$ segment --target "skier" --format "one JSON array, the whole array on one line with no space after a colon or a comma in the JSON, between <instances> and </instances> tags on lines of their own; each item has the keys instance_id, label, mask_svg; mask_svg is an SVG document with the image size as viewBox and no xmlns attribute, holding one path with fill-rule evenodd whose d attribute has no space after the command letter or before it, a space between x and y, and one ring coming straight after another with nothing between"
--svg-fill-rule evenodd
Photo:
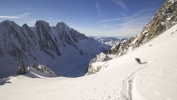
<instances>
[{"instance_id":1,"label":"skier","mask_svg":"<svg viewBox=\"0 0 177 100\"><path fill-rule=\"evenodd\" d=\"M140 64L141 64L141 62L140 58L135 58L136 62Z\"/></svg>"}]
</instances>

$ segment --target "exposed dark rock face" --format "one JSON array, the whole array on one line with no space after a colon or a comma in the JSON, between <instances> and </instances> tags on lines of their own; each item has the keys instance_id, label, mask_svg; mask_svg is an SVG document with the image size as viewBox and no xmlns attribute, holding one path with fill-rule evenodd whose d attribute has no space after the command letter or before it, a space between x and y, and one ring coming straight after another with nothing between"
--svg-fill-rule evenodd
<instances>
[{"instance_id":1,"label":"exposed dark rock face","mask_svg":"<svg viewBox=\"0 0 177 100\"><path fill-rule=\"evenodd\" d=\"M35 25L36 27L36 32L39 38L38 43L40 47L40 49L44 51L45 53L49 55L54 59L54 57L49 51L55 52L57 55L61 55L59 48L57 44L54 39L53 39L51 35L52 35L52 32L50 27L48 23L46 22L41 21L37 21Z\"/></svg>"}]
</instances>

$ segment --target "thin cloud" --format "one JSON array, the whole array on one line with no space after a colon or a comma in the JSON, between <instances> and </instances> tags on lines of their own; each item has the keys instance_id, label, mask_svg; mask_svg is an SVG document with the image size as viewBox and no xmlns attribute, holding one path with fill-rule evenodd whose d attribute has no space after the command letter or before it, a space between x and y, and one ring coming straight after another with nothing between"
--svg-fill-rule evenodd
<instances>
[{"instance_id":1,"label":"thin cloud","mask_svg":"<svg viewBox=\"0 0 177 100\"><path fill-rule=\"evenodd\" d=\"M55 15L59 15L61 14L50 12L45 12L43 13Z\"/></svg>"},{"instance_id":2,"label":"thin cloud","mask_svg":"<svg viewBox=\"0 0 177 100\"><path fill-rule=\"evenodd\" d=\"M0 18L7 19L15 19L25 17L27 17L31 14L33 13L25 13L20 15L14 16L0 16Z\"/></svg>"},{"instance_id":3,"label":"thin cloud","mask_svg":"<svg viewBox=\"0 0 177 100\"><path fill-rule=\"evenodd\" d=\"M128 10L128 8L123 1L124 0L111 0L119 6L126 10Z\"/></svg>"},{"instance_id":4,"label":"thin cloud","mask_svg":"<svg viewBox=\"0 0 177 100\"><path fill-rule=\"evenodd\" d=\"M46 11L42 13L50 15L52 15L60 17L69 17L71 16L66 16L66 15L59 13L57 13Z\"/></svg>"},{"instance_id":5,"label":"thin cloud","mask_svg":"<svg viewBox=\"0 0 177 100\"><path fill-rule=\"evenodd\" d=\"M104 24L106 25L101 26L101 28L114 29L116 27L108 25Z\"/></svg>"},{"instance_id":6,"label":"thin cloud","mask_svg":"<svg viewBox=\"0 0 177 100\"><path fill-rule=\"evenodd\" d=\"M134 13L134 14L127 17L121 17L117 18L107 19L99 21L97 22L102 23L108 22L119 21L123 21L135 19L139 20L136 18L143 16L150 16L147 18L151 17L151 14L158 8L154 7L156 8L145 9L141 10L138 12Z\"/></svg>"},{"instance_id":7,"label":"thin cloud","mask_svg":"<svg viewBox=\"0 0 177 100\"><path fill-rule=\"evenodd\" d=\"M32 14L34 13L25 13L21 15L18 16L23 17L27 17Z\"/></svg>"},{"instance_id":8,"label":"thin cloud","mask_svg":"<svg viewBox=\"0 0 177 100\"><path fill-rule=\"evenodd\" d=\"M96 3L96 5L97 11L100 17L101 10L100 5L98 0Z\"/></svg>"},{"instance_id":9,"label":"thin cloud","mask_svg":"<svg viewBox=\"0 0 177 100\"><path fill-rule=\"evenodd\" d=\"M29 7L25 8L22 9L25 10L26 12L26 10L30 11L35 10L39 10L39 8Z\"/></svg>"},{"instance_id":10,"label":"thin cloud","mask_svg":"<svg viewBox=\"0 0 177 100\"><path fill-rule=\"evenodd\" d=\"M17 16L0 16L0 18L7 19L15 19L20 17Z\"/></svg>"},{"instance_id":11,"label":"thin cloud","mask_svg":"<svg viewBox=\"0 0 177 100\"><path fill-rule=\"evenodd\" d=\"M135 13L134 14L127 17L116 18L104 20L99 21L99 23L101 23L104 25L100 26L108 29L112 28L112 33L122 36L128 35L135 36L137 34L139 34L144 26L145 25L150 21L153 15L157 9L158 8L152 8L148 9L145 9Z\"/></svg>"},{"instance_id":12,"label":"thin cloud","mask_svg":"<svg viewBox=\"0 0 177 100\"><path fill-rule=\"evenodd\" d=\"M124 18L117 18L109 19L98 21L100 23L109 22L122 20L128 19L126 17Z\"/></svg>"},{"instance_id":13,"label":"thin cloud","mask_svg":"<svg viewBox=\"0 0 177 100\"><path fill-rule=\"evenodd\" d=\"M128 15L122 12L118 13L123 16L127 16Z\"/></svg>"},{"instance_id":14,"label":"thin cloud","mask_svg":"<svg viewBox=\"0 0 177 100\"><path fill-rule=\"evenodd\" d=\"M114 29L118 27L121 27L123 25L119 24L104 24L99 27L101 28Z\"/></svg>"}]
</instances>

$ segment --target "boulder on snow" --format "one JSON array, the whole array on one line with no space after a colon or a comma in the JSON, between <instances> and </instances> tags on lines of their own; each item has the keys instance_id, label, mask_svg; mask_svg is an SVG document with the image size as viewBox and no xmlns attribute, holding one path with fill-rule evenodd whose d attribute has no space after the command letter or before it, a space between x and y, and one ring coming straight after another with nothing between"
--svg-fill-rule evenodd
<instances>
[{"instance_id":1,"label":"boulder on snow","mask_svg":"<svg viewBox=\"0 0 177 100\"><path fill-rule=\"evenodd\" d=\"M16 74L17 75L22 75L26 74L26 70L23 62L21 62L21 64Z\"/></svg>"},{"instance_id":2,"label":"boulder on snow","mask_svg":"<svg viewBox=\"0 0 177 100\"><path fill-rule=\"evenodd\" d=\"M45 65L41 65L33 64L29 66L28 69L29 71L42 76L49 77L56 77L57 76L55 72L54 72L46 66Z\"/></svg>"},{"instance_id":3,"label":"boulder on snow","mask_svg":"<svg viewBox=\"0 0 177 100\"><path fill-rule=\"evenodd\" d=\"M93 64L89 64L88 71L87 70L87 75L95 74L95 73L99 72L102 67L103 66L99 66L95 67L91 65Z\"/></svg>"}]
</instances>

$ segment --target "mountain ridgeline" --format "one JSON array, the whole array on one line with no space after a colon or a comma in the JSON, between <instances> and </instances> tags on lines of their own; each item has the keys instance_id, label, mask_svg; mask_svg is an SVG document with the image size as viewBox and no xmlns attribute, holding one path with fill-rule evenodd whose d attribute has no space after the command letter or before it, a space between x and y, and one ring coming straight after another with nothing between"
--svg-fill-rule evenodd
<instances>
[{"instance_id":1,"label":"mountain ridgeline","mask_svg":"<svg viewBox=\"0 0 177 100\"><path fill-rule=\"evenodd\" d=\"M152 19L148 24L144 26L141 33L135 37L130 38L130 39L125 42L122 42L112 48L110 51L113 54L117 54L115 55L121 56L125 54L129 51L131 51L137 48L153 38L157 36L163 32L170 28L177 23L177 0L166 0L164 4L162 6L157 12Z\"/></svg>"},{"instance_id":2,"label":"mountain ridgeline","mask_svg":"<svg viewBox=\"0 0 177 100\"><path fill-rule=\"evenodd\" d=\"M43 64L50 67L51 68L59 74L57 75L62 75L65 73L71 71L69 70L73 68L76 66L82 66L80 65L75 63L75 61L83 60L82 64L86 63L93 57L100 52L101 52L108 49L109 48L105 45L100 43L94 39L86 36L73 29L68 26L63 22L59 22L56 26L52 27L47 22L43 21L40 20L36 22L35 27L30 27L26 24L25 23L22 27L16 24L15 22L6 20L0 23L0 76L8 76L14 74L17 70L20 63L20 62L24 62L26 66L26 67L31 64ZM87 58L84 61L83 58Z\"/></svg>"}]
</instances>

